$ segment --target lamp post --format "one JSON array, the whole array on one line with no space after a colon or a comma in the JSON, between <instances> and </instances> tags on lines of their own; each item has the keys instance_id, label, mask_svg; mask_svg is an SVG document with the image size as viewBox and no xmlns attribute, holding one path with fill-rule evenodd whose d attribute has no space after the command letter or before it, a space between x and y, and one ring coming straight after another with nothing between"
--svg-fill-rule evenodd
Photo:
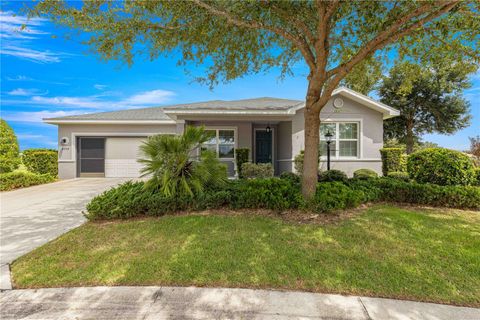
<instances>
[{"instance_id":1,"label":"lamp post","mask_svg":"<svg viewBox=\"0 0 480 320\"><path fill-rule=\"evenodd\" d=\"M327 133L325 135L327 146L327 170L330 170L330 146L333 135L330 131L327 131Z\"/></svg>"}]
</instances>

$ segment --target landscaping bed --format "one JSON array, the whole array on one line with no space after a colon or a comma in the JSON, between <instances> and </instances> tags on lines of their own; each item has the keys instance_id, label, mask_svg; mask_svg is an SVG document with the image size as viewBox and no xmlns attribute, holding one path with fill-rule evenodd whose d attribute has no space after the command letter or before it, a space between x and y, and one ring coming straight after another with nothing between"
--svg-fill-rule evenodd
<instances>
[{"instance_id":1,"label":"landscaping bed","mask_svg":"<svg viewBox=\"0 0 480 320\"><path fill-rule=\"evenodd\" d=\"M369 208L360 209L346 219L337 220L333 223L315 224L290 223L277 218L283 216L277 213L266 216L254 211L252 215L245 212L226 211L223 216L218 210L213 216L204 211L187 215L169 215L159 218L143 218L90 222L37 249L14 262L12 266L13 283L16 288L112 285L162 285L238 287L288 289L385 297L480 307L480 215L476 212L449 209L401 208L390 205L376 205Z\"/></svg>"}]
</instances>

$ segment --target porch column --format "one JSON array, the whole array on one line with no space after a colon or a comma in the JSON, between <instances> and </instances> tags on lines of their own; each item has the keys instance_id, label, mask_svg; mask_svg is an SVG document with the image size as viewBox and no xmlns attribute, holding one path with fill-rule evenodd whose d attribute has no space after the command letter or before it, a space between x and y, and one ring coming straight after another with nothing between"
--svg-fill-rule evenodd
<instances>
[{"instance_id":1,"label":"porch column","mask_svg":"<svg viewBox=\"0 0 480 320\"><path fill-rule=\"evenodd\" d=\"M185 127L185 120L176 120L176 134L178 135L182 135L184 133Z\"/></svg>"}]
</instances>

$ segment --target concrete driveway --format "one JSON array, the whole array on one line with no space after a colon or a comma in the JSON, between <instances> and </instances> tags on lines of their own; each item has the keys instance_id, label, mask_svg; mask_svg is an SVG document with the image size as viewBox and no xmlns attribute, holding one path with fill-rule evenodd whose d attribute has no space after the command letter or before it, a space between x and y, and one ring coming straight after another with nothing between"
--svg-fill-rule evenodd
<instances>
[{"instance_id":1,"label":"concrete driveway","mask_svg":"<svg viewBox=\"0 0 480 320\"><path fill-rule=\"evenodd\" d=\"M88 201L94 196L125 180L126 179L92 178L68 180L6 192L0 192L1 209L0 216L0 258L1 266L10 263L17 258L70 230L84 223L85 219L82 214Z\"/></svg>"}]
</instances>

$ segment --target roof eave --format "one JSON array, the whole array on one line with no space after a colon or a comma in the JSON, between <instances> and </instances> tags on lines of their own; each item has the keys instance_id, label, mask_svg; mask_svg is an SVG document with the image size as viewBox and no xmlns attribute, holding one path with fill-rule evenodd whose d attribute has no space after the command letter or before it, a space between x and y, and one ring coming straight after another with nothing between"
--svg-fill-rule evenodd
<instances>
[{"instance_id":1,"label":"roof eave","mask_svg":"<svg viewBox=\"0 0 480 320\"><path fill-rule=\"evenodd\" d=\"M53 124L174 124L177 123L173 120L99 120L77 119L64 119L46 118L42 119L44 123Z\"/></svg>"}]
</instances>

